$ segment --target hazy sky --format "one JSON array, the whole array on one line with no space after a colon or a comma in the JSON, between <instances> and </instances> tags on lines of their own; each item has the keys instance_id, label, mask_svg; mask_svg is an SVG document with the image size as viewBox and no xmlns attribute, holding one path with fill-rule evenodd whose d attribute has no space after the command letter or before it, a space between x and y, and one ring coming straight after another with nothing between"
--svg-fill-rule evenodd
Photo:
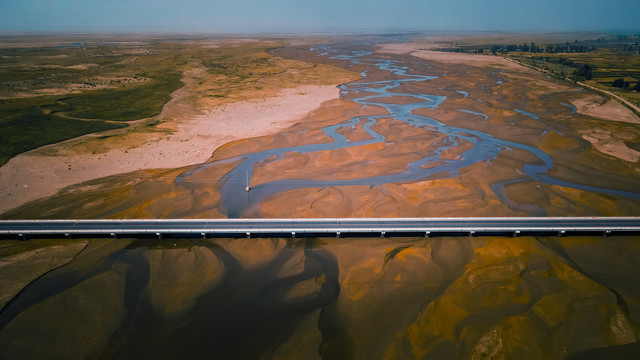
<instances>
[{"instance_id":1,"label":"hazy sky","mask_svg":"<svg viewBox=\"0 0 640 360\"><path fill-rule=\"evenodd\" d=\"M640 0L385 0L135 0L0 0L0 31L92 31L199 32L288 32L355 31L432 30L500 30L546 31L571 30L615 30L640 31Z\"/></svg>"}]
</instances>

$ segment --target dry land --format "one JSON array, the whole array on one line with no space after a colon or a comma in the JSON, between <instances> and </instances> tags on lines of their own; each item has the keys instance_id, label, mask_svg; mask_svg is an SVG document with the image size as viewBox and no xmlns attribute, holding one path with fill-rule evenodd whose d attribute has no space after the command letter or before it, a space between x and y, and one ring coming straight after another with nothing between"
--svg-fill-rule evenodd
<instances>
[{"instance_id":1,"label":"dry land","mask_svg":"<svg viewBox=\"0 0 640 360\"><path fill-rule=\"evenodd\" d=\"M358 78L355 74L333 67L287 60L268 54L265 50L281 44L271 41L248 39L229 39L182 42L167 40L160 42L149 40L107 46L95 38L94 43L80 47L27 49L7 49L4 58L4 98L0 103L17 115L2 117L3 132L0 153L6 163L0 168L0 213L32 200L53 195L62 188L90 180L147 169L175 168L205 162L215 149L230 141L270 134L289 127L324 101L339 97L336 85ZM168 69L180 76L172 87L162 88L150 74L159 74ZM146 108L144 102L157 98L164 89L166 99L153 107ZM104 63L89 67L76 64L87 59L105 59ZM60 102L83 104L83 111L70 106L61 110L56 107ZM81 89L70 87L73 81L91 83ZM119 129L105 131L92 125L97 123ZM9 79L15 72L23 73L21 81ZM49 128L54 118L66 124ZM76 128L68 130L76 124L89 124L87 129ZM92 86L98 77L112 79ZM154 88L154 93L146 93L146 83ZM91 97L96 102L88 105L83 97ZM29 113L37 103L38 115ZM70 67L74 70L71 75L61 71ZM53 88L44 96L41 87ZM99 132L78 137L78 132ZM56 144L37 147L51 140ZM16 155L32 146L36 149ZM126 114L114 109L130 109Z\"/></svg>"},{"instance_id":2,"label":"dry land","mask_svg":"<svg viewBox=\"0 0 640 360\"><path fill-rule=\"evenodd\" d=\"M181 86L150 124L141 119L141 127L85 136L19 155L0 169L4 211L7 218L176 217L225 217L223 179L248 154L266 150L334 142L323 128L352 119L359 119L355 125L339 128L338 133L353 143L372 139L364 127L366 117L380 116L371 129L384 136L386 141L357 146L308 152L290 151L255 164L249 186L308 179L316 181L349 180L402 173L411 162L439 152L439 160L423 167L433 167L463 158L474 146L466 140L440 153L448 137L430 127L416 127L388 116L387 104L412 105L412 94L436 94L447 99L435 108L423 107L413 110L413 114L434 119L447 126L477 131L544 151L554 162L548 174L562 183L552 185L525 176L527 164L538 161L531 151L513 148L501 151L494 160L470 164L453 177L446 171L419 180L342 186L310 187L277 192L250 206L241 216L276 217L387 217L402 216L633 215L640 209L638 201L627 197L566 186L561 182L635 193L640 179L638 117L619 103L497 56L432 51L426 41L374 46L372 56L402 64L416 73L436 76L428 81L406 83L399 87L395 96L388 98L370 97L382 106L362 106L353 100L362 94L346 91L338 98L337 82L361 81L356 74L366 72L366 80L384 80L389 73L345 60L331 58L310 50L312 45L283 47L283 43L243 41L214 48L191 49L193 54L208 53L186 63ZM332 80L334 85L298 85L324 83Z\"/></svg>"},{"instance_id":3,"label":"dry land","mask_svg":"<svg viewBox=\"0 0 640 360\"><path fill-rule=\"evenodd\" d=\"M599 94L497 56L432 51L434 46L451 46L452 37L419 39L403 44L345 45L345 39L162 39L122 36L115 41L95 36L89 40L13 37L0 47L2 127L0 182L0 218L212 218L229 216L229 206L239 206L241 216L276 217L553 216L638 215L640 200L632 198L640 182L640 119L622 105ZM640 250L637 237L479 238L441 238L275 239L79 239L0 241L0 358L198 358L409 359L634 358L640 351ZM476 35L456 39L460 44L524 42L501 34L480 41ZM379 93L388 82L425 75L432 76L394 86L390 98ZM493 149L496 153L458 168L446 167ZM395 180L410 169L417 172L440 169L422 177ZM354 50L368 59L332 58L332 48L349 56ZM372 59L396 68L397 74L371 66ZM120 100L146 106L116 108ZM278 190L254 200L269 185ZM32 135L53 129L56 137ZM547 166L543 177L530 169ZM310 49L331 41L334 47ZM249 194L243 191L251 170ZM314 181L318 186L290 186Z\"/></svg>"}]
</instances>

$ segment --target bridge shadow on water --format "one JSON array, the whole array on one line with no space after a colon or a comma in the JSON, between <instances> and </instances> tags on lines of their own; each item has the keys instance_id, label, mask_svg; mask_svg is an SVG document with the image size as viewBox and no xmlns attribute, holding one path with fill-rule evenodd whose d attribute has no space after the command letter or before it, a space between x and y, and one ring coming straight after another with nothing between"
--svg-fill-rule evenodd
<instances>
[{"instance_id":1,"label":"bridge shadow on water","mask_svg":"<svg viewBox=\"0 0 640 360\"><path fill-rule=\"evenodd\" d=\"M391 354L389 358L465 358L494 351L505 358L514 358L525 350L546 358L609 356L620 358L637 350L634 330L640 322L640 276L637 268L640 258L637 237L445 237L429 238L415 237L185 239L93 239L67 264L47 271L24 287L0 311L0 359L39 358L167 359L342 358L378 358ZM44 244L38 251L47 251L56 246ZM11 255L0 258L9 267Z\"/></svg>"}]
</instances>

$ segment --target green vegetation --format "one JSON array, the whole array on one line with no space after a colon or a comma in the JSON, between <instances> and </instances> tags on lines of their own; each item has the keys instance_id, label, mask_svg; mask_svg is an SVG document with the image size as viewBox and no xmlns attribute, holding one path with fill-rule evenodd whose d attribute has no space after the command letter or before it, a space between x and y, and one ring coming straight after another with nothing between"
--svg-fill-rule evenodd
<instances>
[{"instance_id":1,"label":"green vegetation","mask_svg":"<svg viewBox=\"0 0 640 360\"><path fill-rule=\"evenodd\" d=\"M127 125L117 123L153 117L158 114L173 92L182 86L181 77L187 61L174 52L171 47L161 43L144 45L97 45L92 47L7 49L0 49L0 144L0 166L16 155L41 146L66 140L85 134L123 127Z\"/></svg>"},{"instance_id":2,"label":"green vegetation","mask_svg":"<svg viewBox=\"0 0 640 360\"><path fill-rule=\"evenodd\" d=\"M87 92L80 95L61 98L48 108L53 112L64 111L67 115L79 118L121 121L127 121L156 116L160 112L164 104L171 99L170 94L181 86L181 73L172 71L149 74L152 80L148 83L131 88L119 90L106 89Z\"/></svg>"},{"instance_id":3,"label":"green vegetation","mask_svg":"<svg viewBox=\"0 0 640 360\"><path fill-rule=\"evenodd\" d=\"M457 46L447 47L439 50L472 53L490 53L507 57L526 65L546 72L558 78L581 82L599 89L613 93L625 99L633 104L640 105L640 69L640 34L581 34L582 38L570 40L568 36L576 36L580 34L550 34L546 39L544 35L531 35L531 42L520 36L515 36L496 39L496 43L486 43L492 38L480 37L466 39ZM514 41L523 41L522 45L515 45Z\"/></svg>"},{"instance_id":4,"label":"green vegetation","mask_svg":"<svg viewBox=\"0 0 640 360\"><path fill-rule=\"evenodd\" d=\"M236 77L240 79L255 79L258 77L271 76L284 73L287 69L273 61L273 56L266 52L275 44L263 43L247 43L238 46L228 47L223 47L214 52L210 52L206 58L203 58L203 65L208 68L209 73L214 74L220 74L226 76Z\"/></svg>"},{"instance_id":5,"label":"green vegetation","mask_svg":"<svg viewBox=\"0 0 640 360\"><path fill-rule=\"evenodd\" d=\"M273 55L272 51L285 43L271 40L248 41L229 39L141 39L131 39L119 44L95 39L93 44L75 43L46 48L36 47L44 39L32 38L32 48L0 48L0 166L19 153L86 134L126 126L127 121L154 118L171 98L171 94L185 84L181 81L185 70L194 70L191 81L187 103L206 109L225 103L274 96L282 89L307 84L325 85L347 82L358 78L357 74L334 67L284 59ZM148 131L155 126L137 125L125 134ZM114 136L109 134L97 138L103 140Z\"/></svg>"},{"instance_id":6,"label":"green vegetation","mask_svg":"<svg viewBox=\"0 0 640 360\"><path fill-rule=\"evenodd\" d=\"M636 105L640 105L640 90L633 85L640 82L640 54L623 50L610 48L603 48L596 51L585 53L546 54L545 56L539 56L520 53L509 53L509 57L528 65L544 70L557 77L575 81L580 81L593 87L612 92Z\"/></svg>"},{"instance_id":7,"label":"green vegetation","mask_svg":"<svg viewBox=\"0 0 640 360\"><path fill-rule=\"evenodd\" d=\"M118 128L126 126L125 124L116 124L103 121L86 121L61 117L51 113L46 115L43 109L55 98L49 97L39 97L35 98L25 98L0 101L0 107L2 114L0 121L0 164L4 164L12 157L23 152L48 144L55 143L86 134L105 130Z\"/></svg>"},{"instance_id":8,"label":"green vegetation","mask_svg":"<svg viewBox=\"0 0 640 360\"><path fill-rule=\"evenodd\" d=\"M359 78L359 74L332 66L285 59L274 55L275 50L283 46L283 42L265 40L221 46L213 50L207 49L202 49L191 51L190 56L201 61L207 71L207 76L198 83L197 91L198 97L197 102L203 108L209 108L214 105L259 98L266 98L278 94L282 89L296 87L302 85L328 85L349 82Z\"/></svg>"}]
</instances>

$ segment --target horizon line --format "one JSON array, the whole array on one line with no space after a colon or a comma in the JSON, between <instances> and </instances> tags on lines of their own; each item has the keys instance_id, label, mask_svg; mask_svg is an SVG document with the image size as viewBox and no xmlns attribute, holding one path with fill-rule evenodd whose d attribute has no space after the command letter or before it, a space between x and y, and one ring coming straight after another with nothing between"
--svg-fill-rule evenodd
<instances>
[{"instance_id":1,"label":"horizon line","mask_svg":"<svg viewBox=\"0 0 640 360\"><path fill-rule=\"evenodd\" d=\"M296 36L351 35L418 35L461 34L559 34L590 33L631 34L635 34L640 35L640 28L634 30L630 29L573 30L567 29L545 30L529 30L525 29L517 30L480 30L458 29L445 30L441 29L430 29L418 30L404 29L370 30L316 31L239 31L206 31L136 30L0 30L0 36L41 35L177 35L222 36L245 36L249 35L258 36Z\"/></svg>"}]
</instances>

